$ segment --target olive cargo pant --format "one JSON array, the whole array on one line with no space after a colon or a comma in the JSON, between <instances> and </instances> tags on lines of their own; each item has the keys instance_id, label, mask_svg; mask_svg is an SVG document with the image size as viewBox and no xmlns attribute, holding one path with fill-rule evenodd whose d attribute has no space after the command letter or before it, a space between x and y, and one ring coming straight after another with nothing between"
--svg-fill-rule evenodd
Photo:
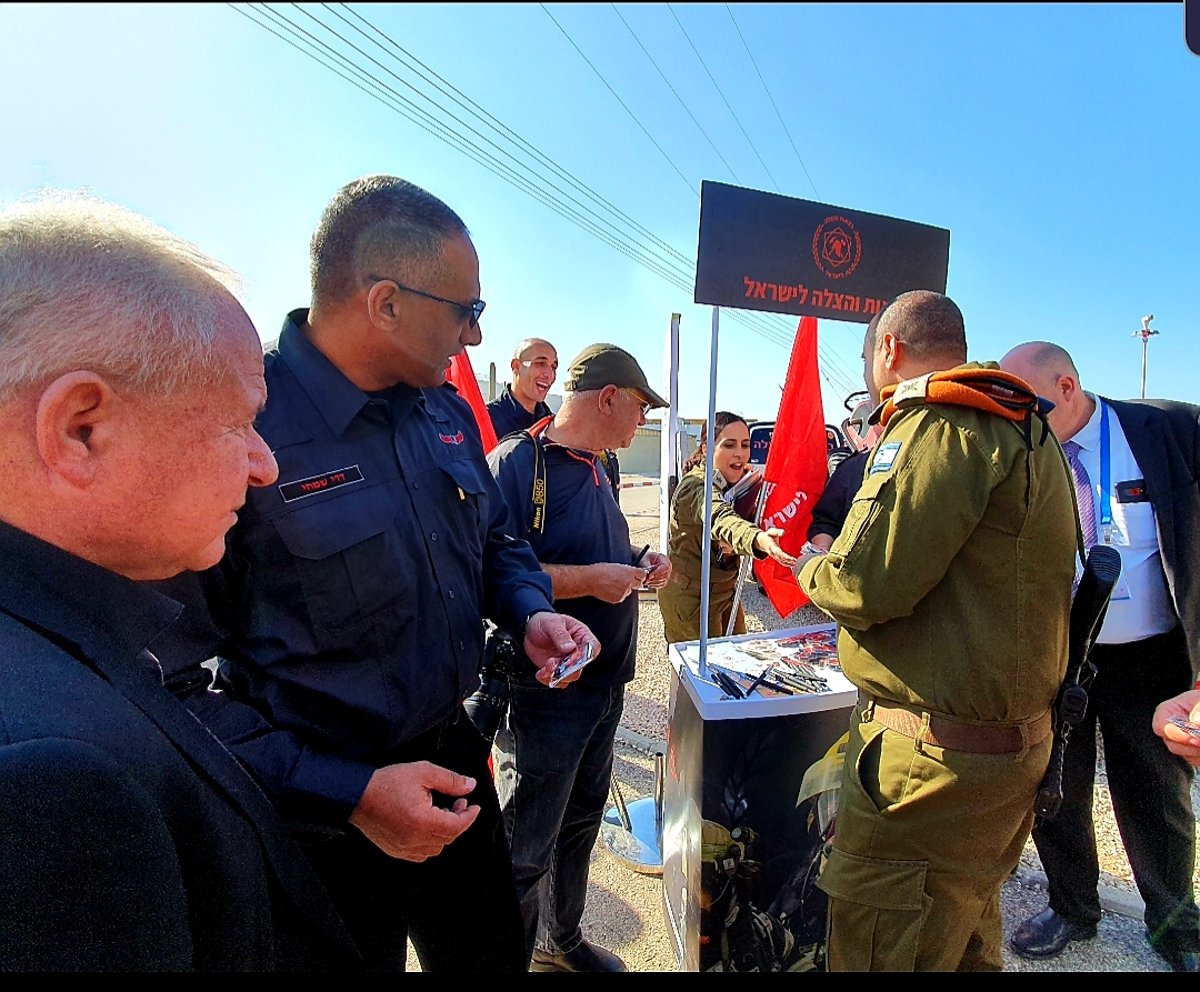
<instances>
[{"instance_id":1,"label":"olive cargo pant","mask_svg":"<svg viewBox=\"0 0 1200 992\"><path fill-rule=\"evenodd\" d=\"M818 884L830 896L828 962L830 971L1002 970L1000 892L1003 883L1015 868L1033 825L1033 800L1050 756L1052 736L1022 754L975 754L921 744L871 720L863 721L861 703L852 716L832 852Z\"/></svg>"}]
</instances>

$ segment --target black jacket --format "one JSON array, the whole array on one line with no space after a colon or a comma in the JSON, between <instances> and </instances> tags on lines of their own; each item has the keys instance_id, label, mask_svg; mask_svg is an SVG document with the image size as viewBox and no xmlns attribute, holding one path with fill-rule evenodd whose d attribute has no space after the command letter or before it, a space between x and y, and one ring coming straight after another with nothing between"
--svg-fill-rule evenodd
<instances>
[{"instance_id":1,"label":"black jacket","mask_svg":"<svg viewBox=\"0 0 1200 992\"><path fill-rule=\"evenodd\" d=\"M1200 406L1166 400L1116 401L1104 398L1117 415L1129 446L1144 474L1148 493L1157 524L1162 563L1173 606L1184 630L1194 677L1200 674Z\"/></svg>"},{"instance_id":2,"label":"black jacket","mask_svg":"<svg viewBox=\"0 0 1200 992\"><path fill-rule=\"evenodd\" d=\"M4 524L0 528L0 733L0 971L284 971L354 969L359 955L317 877L262 792L225 749L164 689L159 668L144 646L179 613L178 603Z\"/></svg>"}]
</instances>

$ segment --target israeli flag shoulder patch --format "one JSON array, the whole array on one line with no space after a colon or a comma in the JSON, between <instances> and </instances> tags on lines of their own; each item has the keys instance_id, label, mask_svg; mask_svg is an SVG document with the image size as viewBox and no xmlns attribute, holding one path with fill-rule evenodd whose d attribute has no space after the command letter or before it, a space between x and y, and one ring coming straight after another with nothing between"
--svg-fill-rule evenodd
<instances>
[{"instance_id":1,"label":"israeli flag shoulder patch","mask_svg":"<svg viewBox=\"0 0 1200 992\"><path fill-rule=\"evenodd\" d=\"M899 441L883 443L878 447L873 457L868 474L889 472L902 445Z\"/></svg>"}]
</instances>

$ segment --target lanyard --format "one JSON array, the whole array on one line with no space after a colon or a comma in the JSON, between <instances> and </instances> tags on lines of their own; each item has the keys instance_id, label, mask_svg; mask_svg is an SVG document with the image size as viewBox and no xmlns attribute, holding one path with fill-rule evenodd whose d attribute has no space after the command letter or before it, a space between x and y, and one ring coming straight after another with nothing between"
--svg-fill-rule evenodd
<instances>
[{"instance_id":1,"label":"lanyard","mask_svg":"<svg viewBox=\"0 0 1200 992\"><path fill-rule=\"evenodd\" d=\"M1111 469L1110 462L1110 436L1107 405L1098 399L1101 405L1101 413L1100 470L1101 474L1100 487L1100 522L1102 534L1106 544L1112 544L1112 518L1110 492Z\"/></svg>"}]
</instances>

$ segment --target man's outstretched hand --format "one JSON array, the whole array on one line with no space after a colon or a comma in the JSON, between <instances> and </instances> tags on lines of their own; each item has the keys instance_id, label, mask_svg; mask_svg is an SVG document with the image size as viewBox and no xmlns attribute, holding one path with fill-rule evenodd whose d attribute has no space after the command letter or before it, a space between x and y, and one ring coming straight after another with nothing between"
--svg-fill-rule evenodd
<instances>
[{"instance_id":1,"label":"man's outstretched hand","mask_svg":"<svg viewBox=\"0 0 1200 992\"><path fill-rule=\"evenodd\" d=\"M587 626L575 618L551 611L533 614L526 626L524 645L525 653L538 668L536 679L544 684L548 684L557 663L567 656L578 657L586 643L592 642L592 658L600 653L600 644ZM563 687L577 679L580 673L576 672L559 683L557 687Z\"/></svg>"}]
</instances>

